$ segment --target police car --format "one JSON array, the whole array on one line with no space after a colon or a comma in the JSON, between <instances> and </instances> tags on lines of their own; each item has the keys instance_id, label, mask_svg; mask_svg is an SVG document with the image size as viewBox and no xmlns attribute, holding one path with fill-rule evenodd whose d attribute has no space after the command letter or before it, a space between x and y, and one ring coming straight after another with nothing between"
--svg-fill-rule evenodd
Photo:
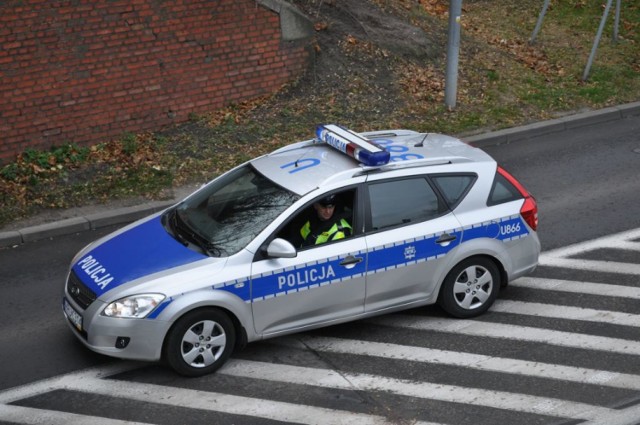
<instances>
[{"instance_id":1,"label":"police car","mask_svg":"<svg viewBox=\"0 0 640 425\"><path fill-rule=\"evenodd\" d=\"M536 269L540 249L536 201L519 182L486 153L449 136L403 130L357 133L336 125L320 125L313 140L293 144L243 164L218 177L176 205L130 225L87 246L73 259L62 299L63 312L74 334L92 351L121 358L152 361L164 360L180 374L196 377L219 369L235 348L249 342L338 323L436 303L452 316L469 319L486 311L493 303L501 286ZM323 241L303 239L304 227L317 217L322 207L341 219L340 238L325 232ZM327 198L332 205L322 205Z\"/></svg>"}]
</instances>

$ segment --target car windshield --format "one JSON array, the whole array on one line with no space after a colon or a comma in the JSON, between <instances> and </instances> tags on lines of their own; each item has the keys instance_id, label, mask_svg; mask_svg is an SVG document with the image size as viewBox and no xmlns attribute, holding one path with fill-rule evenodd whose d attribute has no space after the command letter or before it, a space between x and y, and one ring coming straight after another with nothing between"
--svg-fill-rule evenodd
<instances>
[{"instance_id":1,"label":"car windshield","mask_svg":"<svg viewBox=\"0 0 640 425\"><path fill-rule=\"evenodd\" d=\"M168 229L181 242L189 246L194 246L209 255L218 257L231 255L241 250L281 213L298 199L297 195L284 189L257 172L250 165L246 165L218 178L170 211L165 216Z\"/></svg>"}]
</instances>

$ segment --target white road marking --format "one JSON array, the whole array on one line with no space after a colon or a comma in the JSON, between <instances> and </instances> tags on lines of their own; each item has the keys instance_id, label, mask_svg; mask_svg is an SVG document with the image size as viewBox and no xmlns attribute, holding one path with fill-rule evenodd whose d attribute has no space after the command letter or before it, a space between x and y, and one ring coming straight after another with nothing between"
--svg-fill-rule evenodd
<instances>
[{"instance_id":1,"label":"white road marking","mask_svg":"<svg viewBox=\"0 0 640 425\"><path fill-rule=\"evenodd\" d=\"M441 319L399 315L383 316L372 319L366 319L367 322L379 325L421 330L428 330L440 332L448 332L467 335L505 339L516 341L526 341L580 349L585 349L633 355L640 355L640 341L636 341L558 331L553 330L469 320Z\"/></svg>"},{"instance_id":2,"label":"white road marking","mask_svg":"<svg viewBox=\"0 0 640 425\"><path fill-rule=\"evenodd\" d=\"M612 248L621 249L619 250L636 251L640 251L640 242L622 241L619 242L615 244L617 245L610 247Z\"/></svg>"},{"instance_id":3,"label":"white road marking","mask_svg":"<svg viewBox=\"0 0 640 425\"><path fill-rule=\"evenodd\" d=\"M90 393L116 397L124 395L129 399L145 402L227 413L303 424L320 425L365 424L378 425L389 424L389 420L384 417L305 405L204 391L156 385L114 380L96 380L88 379L75 384L74 388ZM238 361L232 360L227 364L233 364ZM249 373L249 377L260 378ZM422 425L437 425L433 424L422 423ZM328 373L336 373L332 371L324 371Z\"/></svg>"},{"instance_id":4,"label":"white road marking","mask_svg":"<svg viewBox=\"0 0 640 425\"><path fill-rule=\"evenodd\" d=\"M612 248L621 249L640 250L640 243L635 241L640 238L640 228L629 231L623 232L588 241L575 244L542 253L539 259L539 264L543 266L561 267L575 269L594 271L640 275L640 264L627 263L608 261L589 260L569 258L583 253L603 248Z\"/></svg>"},{"instance_id":5,"label":"white road marking","mask_svg":"<svg viewBox=\"0 0 640 425\"><path fill-rule=\"evenodd\" d=\"M589 260L569 258L583 253L603 248L608 248L640 250L640 243L634 241L640 238L640 228L634 230L619 233L592 240L571 245L542 253L539 259L539 264L543 266L561 267L575 269L613 273L618 273L640 275L640 264L627 263L610 261Z\"/></svg>"},{"instance_id":6,"label":"white road marking","mask_svg":"<svg viewBox=\"0 0 640 425\"><path fill-rule=\"evenodd\" d=\"M338 378L335 371L331 370L239 360L228 362L218 373L295 384L312 385L331 388L355 388L365 391L381 391L405 396L478 406L482 406L506 410L589 420L595 417L609 414L612 409L576 402L492 390L396 379L372 375L343 372Z\"/></svg>"},{"instance_id":7,"label":"white road marking","mask_svg":"<svg viewBox=\"0 0 640 425\"><path fill-rule=\"evenodd\" d=\"M602 261L578 259L560 258L547 257L543 259L540 259L539 264L542 266L547 266L567 268L600 272L616 273L636 275L640 275L640 264L625 263L608 261Z\"/></svg>"},{"instance_id":8,"label":"white road marking","mask_svg":"<svg viewBox=\"0 0 640 425\"><path fill-rule=\"evenodd\" d=\"M543 290L551 290L563 292L595 295L609 297L617 297L635 299L640 299L640 287L634 287L618 285L603 284L587 282L524 277L509 283L510 286L519 287L524 287Z\"/></svg>"},{"instance_id":9,"label":"white road marking","mask_svg":"<svg viewBox=\"0 0 640 425\"><path fill-rule=\"evenodd\" d=\"M32 408L0 404L0 419L14 423L32 425L148 425L147 423L135 422L84 415L72 413Z\"/></svg>"},{"instance_id":10,"label":"white road marking","mask_svg":"<svg viewBox=\"0 0 640 425\"><path fill-rule=\"evenodd\" d=\"M138 368L142 363L118 361L110 365L89 368L74 372L50 378L5 390L0 392L0 404L8 404L15 401L63 388L67 385L73 386L75 382L90 378L97 379L114 375Z\"/></svg>"},{"instance_id":11,"label":"white road marking","mask_svg":"<svg viewBox=\"0 0 640 425\"><path fill-rule=\"evenodd\" d=\"M121 368L97 368L60 376L38 383L21 387L3 393L0 402L5 403L12 401L17 397L23 398L58 389L72 390L145 402L255 417L295 423L315 425L338 425L358 423L358 424L385 425L391 423L385 417L271 400L237 396L219 393L108 379L100 379L102 377L140 366L123 362ZM61 419L62 423L108 425L115 425L120 422L109 422L103 418L97 418L95 422L73 422L80 416L70 413L43 410L34 418L51 416L56 420ZM435 423L416 422L415 425L440 425ZM16 422L28 424L33 423L21 418ZM341 386L352 389L348 383L341 382Z\"/></svg>"},{"instance_id":12,"label":"white road marking","mask_svg":"<svg viewBox=\"0 0 640 425\"><path fill-rule=\"evenodd\" d=\"M626 245L630 243L633 246L639 242L634 242L634 240L640 239L640 227L632 230L618 233L587 241L548 251L543 252L539 259L546 261L549 258L569 257L575 255L601 248L619 248L622 244Z\"/></svg>"},{"instance_id":13,"label":"white road marking","mask_svg":"<svg viewBox=\"0 0 640 425\"><path fill-rule=\"evenodd\" d=\"M490 311L508 313L531 316L584 321L636 327L640 327L640 315L612 311L583 308L549 304L525 302L508 300L497 300Z\"/></svg>"},{"instance_id":14,"label":"white road marking","mask_svg":"<svg viewBox=\"0 0 640 425\"><path fill-rule=\"evenodd\" d=\"M431 364L465 367L492 372L507 373L519 375L558 380L583 384L592 384L632 390L640 390L640 375L635 375L592 369L567 366L531 361L489 356L471 353L450 351L411 346L346 339L308 336L303 335L299 337L284 337L273 340L275 344L316 351L359 355Z\"/></svg>"},{"instance_id":15,"label":"white road marking","mask_svg":"<svg viewBox=\"0 0 640 425\"><path fill-rule=\"evenodd\" d=\"M597 415L589 421L584 423L583 425L638 425L640 418L640 404L619 410L615 410L610 413L607 413L603 415Z\"/></svg>"}]
</instances>

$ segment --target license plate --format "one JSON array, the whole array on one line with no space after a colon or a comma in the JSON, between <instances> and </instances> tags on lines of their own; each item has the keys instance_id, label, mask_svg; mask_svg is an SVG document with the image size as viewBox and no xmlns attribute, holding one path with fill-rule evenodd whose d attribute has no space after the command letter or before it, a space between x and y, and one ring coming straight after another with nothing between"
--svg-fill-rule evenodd
<instances>
[{"instance_id":1,"label":"license plate","mask_svg":"<svg viewBox=\"0 0 640 425\"><path fill-rule=\"evenodd\" d=\"M63 301L63 309L66 316L69 320L78 330L78 331L82 331L82 317L70 304L65 298Z\"/></svg>"}]
</instances>

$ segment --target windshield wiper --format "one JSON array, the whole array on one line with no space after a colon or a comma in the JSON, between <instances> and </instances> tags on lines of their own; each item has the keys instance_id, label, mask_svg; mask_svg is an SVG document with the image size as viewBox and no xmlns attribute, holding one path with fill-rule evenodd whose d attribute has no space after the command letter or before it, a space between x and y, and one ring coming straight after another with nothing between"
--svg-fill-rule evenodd
<instances>
[{"instance_id":1,"label":"windshield wiper","mask_svg":"<svg viewBox=\"0 0 640 425\"><path fill-rule=\"evenodd\" d=\"M223 255L223 249L215 244L211 242L206 242L208 243L203 244L202 249L206 252L211 256L216 257L222 257Z\"/></svg>"},{"instance_id":2,"label":"windshield wiper","mask_svg":"<svg viewBox=\"0 0 640 425\"><path fill-rule=\"evenodd\" d=\"M176 239L187 246L190 243L197 246L202 252L210 256L218 257L222 256L222 249L218 247L206 238L193 229L187 220L183 219L177 208L173 212L170 221L172 222L175 233Z\"/></svg>"},{"instance_id":3,"label":"windshield wiper","mask_svg":"<svg viewBox=\"0 0 640 425\"><path fill-rule=\"evenodd\" d=\"M168 228L169 234L175 238L178 242L185 246L189 246L189 242L180 232L178 226L177 209L174 208L167 213L166 217L165 228Z\"/></svg>"}]
</instances>

